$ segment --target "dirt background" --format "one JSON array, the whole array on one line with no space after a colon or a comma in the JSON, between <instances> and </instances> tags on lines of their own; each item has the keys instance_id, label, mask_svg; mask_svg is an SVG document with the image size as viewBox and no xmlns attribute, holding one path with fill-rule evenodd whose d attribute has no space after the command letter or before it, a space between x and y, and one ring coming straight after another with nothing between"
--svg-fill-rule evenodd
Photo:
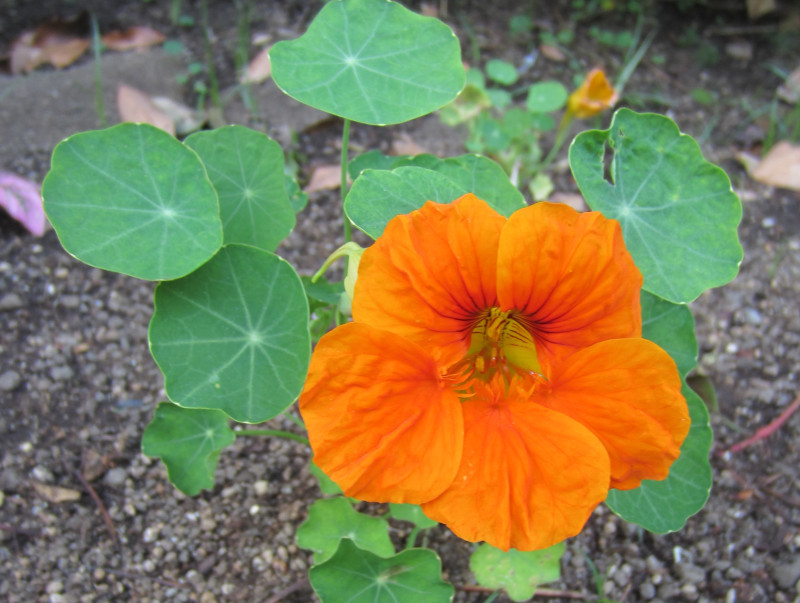
<instances>
[{"instance_id":1,"label":"dirt background","mask_svg":"<svg viewBox=\"0 0 800 603\"><path fill-rule=\"evenodd\" d=\"M238 441L221 456L214 490L189 499L171 488L162 465L140 454L140 436L163 392L161 376L147 352L146 330L152 308L152 284L89 268L65 254L52 231L37 239L0 213L0 518L0 594L6 601L313 601L306 577L311 555L294 545L294 534L319 490L308 470L308 451L296 443L275 439ZM734 157L740 149L757 152L770 130L770 108L782 71L794 70L800 57L799 17L786 2L774 15L748 22L742 2L655 2L646 6L646 32L658 29L654 44L630 81L620 105L665 113L701 142L706 157L726 168L745 208L740 232L746 255L738 278L729 286L708 292L691 305L697 320L701 370L717 385L719 410L712 413L714 486L708 505L675 534L652 535L626 523L601 506L580 536L568 542L561 578L542 598L632 601L800 602L800 412L767 439L734 455L723 452L777 417L797 397L800 366L800 226L798 193L766 187L749 179ZM68 17L85 7L95 12L102 31L148 24L184 46L176 56L159 49L103 55L103 85L110 124L117 121L114 99L118 82L193 105L198 100L191 82L181 83L191 63L203 60L199 2L182 2L181 13L193 17L194 25L173 25L167 0L105 2L0 0L0 55L17 35L55 16ZM633 30L637 3L616 3L616 9L583 14L568 2L495 5L450 0L446 20L460 36L465 58L520 60L538 45L538 36L509 37L508 18L523 11L534 17L537 33L572 29L575 35L567 47L572 61L556 62L540 56L525 82L552 76L570 87L577 72L599 64L617 74L625 50L599 42L591 30L616 33ZM0 169L41 182L55 142L74 132L98 127L89 55L61 72L45 67L28 76L0 75ZM341 123L292 103L267 83L251 90L259 108L256 119L234 92L223 109L227 121L264 129L294 152L306 180L317 166L337 162ZM278 250L307 275L340 243L340 213L335 192L313 193L295 231ZM439 155L463 153L463 132L446 128L432 115L409 124L384 129L353 126L351 154L374 146L386 151L405 136ZM250 36L279 40L299 36L318 9L317 2L251 2ZM456 584L456 601L483 601L489 595L476 589L467 562L473 548L441 526L431 531L430 542L443 558L444 577ZM232 2L209 1L213 60L223 92L235 86L236 15ZM51 503L42 484L76 490L79 500ZM563 159L553 167L558 192L576 191ZM401 543L410 526L394 522L392 535ZM269 426L295 429L286 419L276 419Z\"/></svg>"}]
</instances>

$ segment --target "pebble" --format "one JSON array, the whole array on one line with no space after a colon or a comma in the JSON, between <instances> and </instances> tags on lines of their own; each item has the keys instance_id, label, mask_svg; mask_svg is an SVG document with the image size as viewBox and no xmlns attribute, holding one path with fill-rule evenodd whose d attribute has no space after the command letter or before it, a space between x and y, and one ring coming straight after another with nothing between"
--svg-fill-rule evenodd
<instances>
[{"instance_id":1,"label":"pebble","mask_svg":"<svg viewBox=\"0 0 800 603\"><path fill-rule=\"evenodd\" d=\"M109 486L115 487L123 484L127 478L127 474L125 470L118 467L116 467L109 470L104 477L104 483Z\"/></svg>"},{"instance_id":2,"label":"pebble","mask_svg":"<svg viewBox=\"0 0 800 603\"><path fill-rule=\"evenodd\" d=\"M264 496L267 494L269 486L268 482L264 480L256 480L253 485L254 491L257 496Z\"/></svg>"},{"instance_id":3,"label":"pebble","mask_svg":"<svg viewBox=\"0 0 800 603\"><path fill-rule=\"evenodd\" d=\"M63 381L71 379L74 375L73 369L66 365L62 365L51 368L49 372L51 378L55 381Z\"/></svg>"},{"instance_id":4,"label":"pebble","mask_svg":"<svg viewBox=\"0 0 800 603\"><path fill-rule=\"evenodd\" d=\"M46 483L50 483L54 482L55 478L52 472L48 468L38 465L32 469L31 474L35 479L41 482Z\"/></svg>"},{"instance_id":5,"label":"pebble","mask_svg":"<svg viewBox=\"0 0 800 603\"><path fill-rule=\"evenodd\" d=\"M654 598L656 594L656 590L654 585L650 582L645 581L641 584L639 588L639 593L640 597L644 600L650 600Z\"/></svg>"},{"instance_id":6,"label":"pebble","mask_svg":"<svg viewBox=\"0 0 800 603\"><path fill-rule=\"evenodd\" d=\"M675 566L676 572L682 581L691 584L698 584L704 581L706 576L705 570L695 565L688 563L680 563Z\"/></svg>"},{"instance_id":7,"label":"pebble","mask_svg":"<svg viewBox=\"0 0 800 603\"><path fill-rule=\"evenodd\" d=\"M0 298L0 311L9 311L18 309L23 307L24 303L20 296L15 293L7 293Z\"/></svg>"},{"instance_id":8,"label":"pebble","mask_svg":"<svg viewBox=\"0 0 800 603\"><path fill-rule=\"evenodd\" d=\"M17 388L22 381L20 374L13 370L7 370L0 375L0 391L11 391Z\"/></svg>"},{"instance_id":9,"label":"pebble","mask_svg":"<svg viewBox=\"0 0 800 603\"><path fill-rule=\"evenodd\" d=\"M772 573L775 580L782 589L791 589L800 579L800 557L791 562L779 564L773 568Z\"/></svg>"}]
</instances>

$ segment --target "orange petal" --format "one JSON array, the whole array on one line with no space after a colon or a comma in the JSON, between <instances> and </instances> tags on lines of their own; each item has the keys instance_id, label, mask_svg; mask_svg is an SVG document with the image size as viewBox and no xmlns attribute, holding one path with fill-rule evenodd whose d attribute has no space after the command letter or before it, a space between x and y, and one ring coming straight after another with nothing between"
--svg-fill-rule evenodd
<instances>
[{"instance_id":1,"label":"orange petal","mask_svg":"<svg viewBox=\"0 0 800 603\"><path fill-rule=\"evenodd\" d=\"M437 496L451 483L459 464L463 441L462 415L458 398L440 377L437 366L431 356L418 346L394 334L364 325L349 322L321 338L313 354L306 384L299 403L314 453L314 462L349 496L376 502L421 503Z\"/></svg>"},{"instance_id":2,"label":"orange petal","mask_svg":"<svg viewBox=\"0 0 800 603\"><path fill-rule=\"evenodd\" d=\"M498 252L498 278L497 293L502 310L519 309L529 322L541 353L562 358L576 350L610 338L637 337L641 335L641 312L639 299L642 277L625 247L620 226L616 221L607 219L597 212L580 213L562 204L539 203L514 213L502 230Z\"/></svg>"},{"instance_id":3,"label":"orange petal","mask_svg":"<svg viewBox=\"0 0 800 603\"><path fill-rule=\"evenodd\" d=\"M661 480L667 477L671 464L677 457L690 425L687 405L681 393L681 381L674 362L666 352L654 343L643 339L608 340L576 353L551 372L548 395L543 396L542 403L586 426L605 446L611 460L611 487L624 490L638 487L643 479Z\"/></svg>"},{"instance_id":4,"label":"orange petal","mask_svg":"<svg viewBox=\"0 0 800 603\"><path fill-rule=\"evenodd\" d=\"M362 255L353 303L354 320L391 331L410 339L429 350L443 363L448 364L461 359L468 348L472 323L477 313L496 304L496 263L498 239L506 219L472 194L467 194L450 204L438 204L431 202L411 214L398 216L390 221L381 237Z\"/></svg>"},{"instance_id":5,"label":"orange petal","mask_svg":"<svg viewBox=\"0 0 800 603\"><path fill-rule=\"evenodd\" d=\"M431 518L444 523L458 536L469 541L483 540L500 549L536 550L550 546L579 533L595 506L605 499L608 490L609 470L608 455L600 442L583 426L566 416L531 402L514 387L506 399L502 382L490 397L478 395L475 399L464 402L464 454L454 482L441 496L423 505L424 512Z\"/></svg>"}]
</instances>

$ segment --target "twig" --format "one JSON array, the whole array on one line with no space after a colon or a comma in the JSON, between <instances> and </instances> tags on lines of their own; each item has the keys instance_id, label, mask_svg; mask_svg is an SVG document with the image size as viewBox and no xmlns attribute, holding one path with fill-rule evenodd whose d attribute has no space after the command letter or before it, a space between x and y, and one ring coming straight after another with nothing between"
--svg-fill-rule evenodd
<instances>
[{"instance_id":1,"label":"twig","mask_svg":"<svg viewBox=\"0 0 800 603\"><path fill-rule=\"evenodd\" d=\"M768 437L778 430L790 417L796 411L800 408L800 395L790 404L779 416L767 425L757 430L753 436L737 443L732 446L726 451L722 453L728 452L733 453L744 449Z\"/></svg>"},{"instance_id":2,"label":"twig","mask_svg":"<svg viewBox=\"0 0 800 603\"><path fill-rule=\"evenodd\" d=\"M537 588L535 591L536 596L555 598L558 597L570 599L586 600L594 597L594 595L589 595L573 591L558 590L552 589ZM468 592L472 592L491 593L496 591L496 589L481 586L461 585L456 585L456 589ZM271 599L268 603L274 603Z\"/></svg>"},{"instance_id":3,"label":"twig","mask_svg":"<svg viewBox=\"0 0 800 603\"><path fill-rule=\"evenodd\" d=\"M81 471L73 470L73 473L81 483L93 499L98 507L107 529L114 543L119 544L118 538L114 526L113 522L104 504L97 493L82 474Z\"/></svg>"},{"instance_id":4,"label":"twig","mask_svg":"<svg viewBox=\"0 0 800 603\"><path fill-rule=\"evenodd\" d=\"M196 590L193 585L185 583L164 578L152 577L145 574L130 572L108 568L100 568L105 572L119 577L131 579L143 579L158 583L165 586L186 589L194 591Z\"/></svg>"},{"instance_id":5,"label":"twig","mask_svg":"<svg viewBox=\"0 0 800 603\"><path fill-rule=\"evenodd\" d=\"M310 583L307 577L297 581L291 585L276 593L263 603L278 603L287 596L299 590L305 589L310 587Z\"/></svg>"}]
</instances>

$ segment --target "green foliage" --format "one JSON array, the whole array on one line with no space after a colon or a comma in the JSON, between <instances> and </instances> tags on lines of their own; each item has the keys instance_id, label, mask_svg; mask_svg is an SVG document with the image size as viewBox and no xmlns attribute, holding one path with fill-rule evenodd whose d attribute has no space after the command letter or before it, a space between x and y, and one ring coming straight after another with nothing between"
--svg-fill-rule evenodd
<instances>
[{"instance_id":1,"label":"green foliage","mask_svg":"<svg viewBox=\"0 0 800 603\"><path fill-rule=\"evenodd\" d=\"M441 161L430 155L421 155L410 160L400 159L401 166L390 170L366 170L355 180L345 202L345 211L354 224L371 237L376 238L382 233L388 221L396 215L409 212L419 208L427 201L450 202L468 192L473 193L506 216L525 205L521 195L510 183L500 167L487 158L474 155L466 155ZM428 167L416 167L421 164Z\"/></svg>"},{"instance_id":2,"label":"green foliage","mask_svg":"<svg viewBox=\"0 0 800 603\"><path fill-rule=\"evenodd\" d=\"M418 603L446 603L452 600L455 588L441 579L441 562L433 551L426 549L410 549L388 558L384 558L360 549L351 539L343 539L334 556L324 563L311 568L309 576L312 587L323 603L397 603L403 601Z\"/></svg>"},{"instance_id":3,"label":"green foliage","mask_svg":"<svg viewBox=\"0 0 800 603\"><path fill-rule=\"evenodd\" d=\"M535 551L523 552L512 549L506 552L486 544L480 545L470 557L470 567L480 585L494 589L504 589L512 601L524 601L532 598L539 585L558 580L560 576L560 559L566 547L563 542L546 549Z\"/></svg>"},{"instance_id":4,"label":"green foliage","mask_svg":"<svg viewBox=\"0 0 800 603\"><path fill-rule=\"evenodd\" d=\"M537 83L531 86L528 90L526 101L527 108L533 113L550 113L562 109L566 102L568 95L566 88L558 82L553 81Z\"/></svg>"},{"instance_id":5,"label":"green foliage","mask_svg":"<svg viewBox=\"0 0 800 603\"><path fill-rule=\"evenodd\" d=\"M439 523L426 516L419 505L390 503L390 515L394 518L399 520L411 522L420 529L426 529L434 527Z\"/></svg>"},{"instance_id":6,"label":"green foliage","mask_svg":"<svg viewBox=\"0 0 800 603\"><path fill-rule=\"evenodd\" d=\"M450 29L439 20L415 14L396 3L382 0L330 0L299 39L275 43L270 52L273 80L284 92L301 102L326 112L359 122L378 125L401 123L431 112L453 100L464 85L465 78L458 40Z\"/></svg>"},{"instance_id":7,"label":"green foliage","mask_svg":"<svg viewBox=\"0 0 800 603\"><path fill-rule=\"evenodd\" d=\"M157 407L154 417L145 430L142 439L142 452L147 456L161 458L167 469L169 480L182 492L190 496L196 495L203 489L211 489L214 484L213 476L221 449L231 444L235 438L235 434L228 426L228 417L222 411L201 409L188 409L169 403L163 402Z\"/></svg>"},{"instance_id":8,"label":"green foliage","mask_svg":"<svg viewBox=\"0 0 800 603\"><path fill-rule=\"evenodd\" d=\"M583 132L572 143L569 153L572 172L589 206L620 222L627 246L644 277L644 289L670 301L680 303L691 301L706 289L727 283L736 276L743 255L736 231L743 211L724 171L704 159L697 143L690 137L680 133L675 123L662 115L640 114L621 108L615 114L609 129ZM604 159L611 152L609 175L605 176Z\"/></svg>"},{"instance_id":9,"label":"green foliage","mask_svg":"<svg viewBox=\"0 0 800 603\"><path fill-rule=\"evenodd\" d=\"M44 208L65 249L80 260L90 265L147 280L174 279L190 273L216 253L223 241L216 191L207 177L203 164L194 152L160 129L144 124L122 124L105 130L78 133L59 143L53 152L52 167L43 184Z\"/></svg>"},{"instance_id":10,"label":"green foliage","mask_svg":"<svg viewBox=\"0 0 800 603\"><path fill-rule=\"evenodd\" d=\"M685 378L697 363L698 347L695 335L695 326L693 317L687 305L671 303L643 290L641 295L642 315L642 337L654 342L667 351L676 363L681 378Z\"/></svg>"},{"instance_id":11,"label":"green foliage","mask_svg":"<svg viewBox=\"0 0 800 603\"><path fill-rule=\"evenodd\" d=\"M509 62L497 59L492 59L486 63L486 75L492 80L502 85L507 86L514 84L518 80L518 75L515 66Z\"/></svg>"},{"instance_id":12,"label":"green foliage","mask_svg":"<svg viewBox=\"0 0 800 603\"><path fill-rule=\"evenodd\" d=\"M354 510L346 498L338 497L318 500L311 505L307 519L297 530L297 545L314 552L315 565L319 565L333 556L343 539L349 539L363 551L368 551L382 557L388 557L394 554L394 549L388 534L388 524L384 519L361 514Z\"/></svg>"},{"instance_id":13,"label":"green foliage","mask_svg":"<svg viewBox=\"0 0 800 603\"><path fill-rule=\"evenodd\" d=\"M274 251L282 240L293 230L295 223L294 212L286 192L282 148L266 135L241 126L233 125L213 130L195 133L186 139L185 144L199 155L218 194L225 244L234 243L248 244L269 251Z\"/></svg>"},{"instance_id":14,"label":"green foliage","mask_svg":"<svg viewBox=\"0 0 800 603\"><path fill-rule=\"evenodd\" d=\"M160 284L155 291L155 310L148 330L151 353L164 374L166 391L172 401L186 407L220 409L237 421L251 423L262 422L282 412L296 399L303 385L310 355L310 338L308 330L308 307L302 283L293 269L286 261L271 253L247 246L229 245L198 270L181 279Z\"/></svg>"}]
</instances>

